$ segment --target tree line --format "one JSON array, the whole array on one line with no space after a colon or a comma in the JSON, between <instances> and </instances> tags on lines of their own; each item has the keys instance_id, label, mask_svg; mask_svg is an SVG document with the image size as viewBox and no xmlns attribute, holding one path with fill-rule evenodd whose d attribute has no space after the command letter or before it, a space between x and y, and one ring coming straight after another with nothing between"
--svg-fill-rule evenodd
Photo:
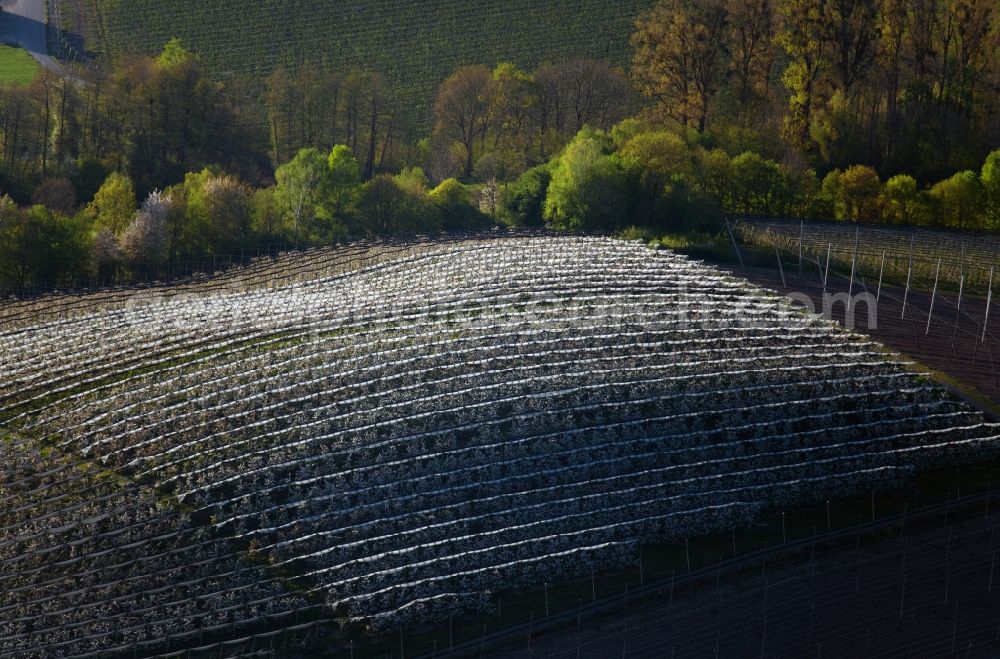
<instances>
[{"instance_id":1,"label":"tree line","mask_svg":"<svg viewBox=\"0 0 1000 659\"><path fill-rule=\"evenodd\" d=\"M337 144L349 145L362 167L362 175L367 180L380 171L398 171L407 166L420 165L438 182L454 175L467 179L507 178L548 159L585 125L607 129L634 111L636 94L624 72L597 60L575 59L540 66L529 73L508 62L491 69L481 64L459 68L441 84L435 101L432 131L427 136L407 123L390 85L378 74L333 71L320 65L305 66L292 73L281 67L267 79L265 100L272 159L276 166L287 162L302 148L315 147L325 151Z\"/></svg>"},{"instance_id":2,"label":"tree line","mask_svg":"<svg viewBox=\"0 0 1000 659\"><path fill-rule=\"evenodd\" d=\"M886 177L905 171L925 184L978 166L1000 138L1000 60L995 56L1000 42L1000 8L994 0L663 0L639 18L633 38L633 78L652 104L651 115L697 133L702 143L718 145L732 153L751 150L784 163L812 167L823 173L857 164L871 166Z\"/></svg>"},{"instance_id":3,"label":"tree line","mask_svg":"<svg viewBox=\"0 0 1000 659\"><path fill-rule=\"evenodd\" d=\"M629 118L607 131L584 128L551 162L532 168L502 189L500 211L502 221L521 226L545 226L575 230L619 230L634 225L666 232L719 232L724 215L836 219L850 222L919 225L946 228L1000 230L1000 149L990 152L976 170L965 170L923 188L909 174L897 174L883 181L875 169L864 164L831 170L821 179L813 169L801 169L746 151L733 156L721 148L707 148L655 123Z\"/></svg>"},{"instance_id":4,"label":"tree line","mask_svg":"<svg viewBox=\"0 0 1000 659\"><path fill-rule=\"evenodd\" d=\"M12 87L0 97L0 200L0 288L51 287L89 281L110 282L161 276L172 263L201 261L269 244L298 245L320 244L362 236L487 228L497 222L501 183L546 160L586 124L609 128L631 111L632 93L624 73L594 60L576 60L544 65L529 74L512 65L463 67L440 86L433 133L423 137L405 123L392 89L377 73L340 72L315 66L273 72L260 95L240 81L212 81L198 58L173 39L158 57L128 57L107 72L85 71L82 83L44 73L29 87Z\"/></svg>"},{"instance_id":5,"label":"tree line","mask_svg":"<svg viewBox=\"0 0 1000 659\"><path fill-rule=\"evenodd\" d=\"M124 57L110 69L81 71L82 82L43 74L30 86L5 88L0 103L0 287L56 286L89 279L112 281L161 276L171 263L203 259L268 244L319 244L361 236L485 228L496 224L606 231L639 224L662 232L718 231L724 214L778 215L975 228L1000 228L1000 164L997 117L997 6L978 0L874 0L663 0L637 20L631 67L627 72L596 60L572 59L525 70L513 64L461 66L441 84L427 125L410 124L391 83L375 72L343 71L321 64L278 69L262 82L212 79L198 58L173 39L157 57Z\"/></svg>"}]
</instances>

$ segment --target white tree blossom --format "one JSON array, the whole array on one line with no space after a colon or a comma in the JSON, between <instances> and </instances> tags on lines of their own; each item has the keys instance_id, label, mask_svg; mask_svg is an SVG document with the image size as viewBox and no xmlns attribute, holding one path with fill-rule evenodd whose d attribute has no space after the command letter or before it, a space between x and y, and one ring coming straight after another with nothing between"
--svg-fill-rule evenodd
<instances>
[{"instance_id":1,"label":"white tree blossom","mask_svg":"<svg viewBox=\"0 0 1000 659\"><path fill-rule=\"evenodd\" d=\"M171 207L170 196L154 190L144 201L121 238L121 246L123 255L128 261L141 267L153 267L160 263L165 257L167 235L166 228L167 216Z\"/></svg>"}]
</instances>

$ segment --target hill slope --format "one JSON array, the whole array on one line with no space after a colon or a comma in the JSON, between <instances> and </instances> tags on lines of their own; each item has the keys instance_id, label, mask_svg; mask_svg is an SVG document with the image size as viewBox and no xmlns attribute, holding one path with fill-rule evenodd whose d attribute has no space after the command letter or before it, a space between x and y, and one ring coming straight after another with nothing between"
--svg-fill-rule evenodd
<instances>
[{"instance_id":1,"label":"hill slope","mask_svg":"<svg viewBox=\"0 0 1000 659\"><path fill-rule=\"evenodd\" d=\"M413 106L423 114L429 109L437 85L459 65L511 61L528 68L542 62L571 57L605 58L615 64L624 64L628 57L628 40L637 14L652 5L652 0L560 0L540 3L533 0L507 0L503 2L440 0L414 2L410 0L300 0L296 2L270 0L254 3L236 0L162 2L157 0L87 0L87 49L117 56L130 51L155 53L173 36L178 36L219 75L244 74L263 77L279 65L295 65L302 62L326 62L339 69L357 68L379 72L398 86L405 107ZM70 30L76 13L65 12L64 27Z\"/></svg>"},{"instance_id":2,"label":"hill slope","mask_svg":"<svg viewBox=\"0 0 1000 659\"><path fill-rule=\"evenodd\" d=\"M634 562L640 544L742 527L767 507L894 486L921 465L966 461L996 450L998 428L868 340L799 311L783 298L672 253L608 239L533 237L325 248L185 287L15 305L0 310L0 428L8 434L0 480L0 585L15 598L0 606L0 651L59 655L73 650L167 651L274 632L320 620L352 618L387 629L487 604L492 590L528 587Z\"/></svg>"}]
</instances>

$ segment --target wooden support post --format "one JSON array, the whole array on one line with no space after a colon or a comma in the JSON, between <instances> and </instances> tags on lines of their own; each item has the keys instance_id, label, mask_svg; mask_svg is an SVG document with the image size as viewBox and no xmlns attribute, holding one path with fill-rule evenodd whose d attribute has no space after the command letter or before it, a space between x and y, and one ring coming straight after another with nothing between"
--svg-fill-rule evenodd
<instances>
[{"instance_id":1,"label":"wooden support post","mask_svg":"<svg viewBox=\"0 0 1000 659\"><path fill-rule=\"evenodd\" d=\"M908 293L910 289L912 274L913 246L913 237L911 234L911 243L908 264L908 269L906 285L904 293L903 303L902 304L901 319L905 318L905 313L908 297Z\"/></svg>"},{"instance_id":2,"label":"wooden support post","mask_svg":"<svg viewBox=\"0 0 1000 659\"><path fill-rule=\"evenodd\" d=\"M989 284L987 300L981 342L985 342L986 333L990 307L992 294L992 283L994 271L994 267L991 267L989 279Z\"/></svg>"},{"instance_id":3,"label":"wooden support post","mask_svg":"<svg viewBox=\"0 0 1000 659\"><path fill-rule=\"evenodd\" d=\"M880 297L880 293L882 284L884 269L886 250L883 250L882 253L880 269L877 291L876 296L876 303L878 303Z\"/></svg>"},{"instance_id":4,"label":"wooden support post","mask_svg":"<svg viewBox=\"0 0 1000 659\"><path fill-rule=\"evenodd\" d=\"M936 297L941 259L939 257L937 263L934 286L932 291L932 295L925 334L925 335L929 335L929 329L931 324L933 311Z\"/></svg>"},{"instance_id":5,"label":"wooden support post","mask_svg":"<svg viewBox=\"0 0 1000 659\"><path fill-rule=\"evenodd\" d=\"M779 251L776 245L775 248L775 252L778 264L780 276L781 276L782 286L787 289L787 284L785 276L783 270L783 266L781 260Z\"/></svg>"},{"instance_id":6,"label":"wooden support post","mask_svg":"<svg viewBox=\"0 0 1000 659\"><path fill-rule=\"evenodd\" d=\"M954 353L954 343L957 336L957 331L960 318L961 305L964 288L964 269L965 247L965 242L963 241L961 245L960 272L960 286L958 296L956 311L956 318L953 330L952 345L952 349Z\"/></svg>"},{"instance_id":7,"label":"wooden support post","mask_svg":"<svg viewBox=\"0 0 1000 659\"><path fill-rule=\"evenodd\" d=\"M855 275L859 241L859 228L856 228L854 247L852 258L851 272L849 286L847 306L847 310L849 313L851 306L851 300L853 296L853 288Z\"/></svg>"},{"instance_id":8,"label":"wooden support post","mask_svg":"<svg viewBox=\"0 0 1000 659\"><path fill-rule=\"evenodd\" d=\"M798 255L798 274L800 278L802 277L803 261L803 254L804 232L804 221L800 219L800 233Z\"/></svg>"},{"instance_id":9,"label":"wooden support post","mask_svg":"<svg viewBox=\"0 0 1000 659\"><path fill-rule=\"evenodd\" d=\"M962 298L964 289L964 273L960 275L960 286L958 295L955 324L953 330L953 334L952 341L954 350L954 342L957 336L957 331L959 324Z\"/></svg>"},{"instance_id":10,"label":"wooden support post","mask_svg":"<svg viewBox=\"0 0 1000 659\"><path fill-rule=\"evenodd\" d=\"M737 257L739 262L742 269L745 269L745 265L743 260L737 243L729 221L727 217L726 222L727 230L729 234Z\"/></svg>"},{"instance_id":11,"label":"wooden support post","mask_svg":"<svg viewBox=\"0 0 1000 659\"><path fill-rule=\"evenodd\" d=\"M829 269L831 252L832 248L832 243L828 243L828 248L826 260L826 265L823 280L823 284L824 292L826 292L828 280Z\"/></svg>"}]
</instances>

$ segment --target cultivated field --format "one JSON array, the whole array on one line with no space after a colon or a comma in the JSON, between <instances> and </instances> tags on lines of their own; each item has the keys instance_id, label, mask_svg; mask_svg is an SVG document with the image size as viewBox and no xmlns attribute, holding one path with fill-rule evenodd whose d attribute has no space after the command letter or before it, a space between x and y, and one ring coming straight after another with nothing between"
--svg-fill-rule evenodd
<instances>
[{"instance_id":1,"label":"cultivated field","mask_svg":"<svg viewBox=\"0 0 1000 659\"><path fill-rule=\"evenodd\" d=\"M1000 244L997 234L841 223L770 220L750 220L738 222L735 230L752 265L739 273L768 288L811 298L814 310L823 310L824 295L869 294L869 299L858 302L853 319L857 327L874 338L977 391L995 405L1000 405L1000 336L996 304L1000 273L996 267ZM832 317L843 322L846 306L843 299L832 306ZM783 272L778 270L778 254L783 264ZM800 238L803 267L799 268Z\"/></svg>"},{"instance_id":2,"label":"cultivated field","mask_svg":"<svg viewBox=\"0 0 1000 659\"><path fill-rule=\"evenodd\" d=\"M207 3L193 0L166 3L150 0L79 0L62 3L62 29L86 34L86 49L117 57L129 52L157 53L171 37L180 37L216 74L264 77L280 65L295 67L303 63L327 62L334 68L378 71L398 87L403 107L417 107L421 117L429 112L436 86L459 65L511 61L529 69L543 62L575 57L601 58L623 65L628 57L628 38L637 14L654 4L649 0L628 0L612 3L595 0L543 3L520 0L505 2L435 0L428 2L393 0L372 3L359 0L284 2L269 0L252 6L232 1ZM87 11L78 11L82 2Z\"/></svg>"},{"instance_id":3,"label":"cultivated field","mask_svg":"<svg viewBox=\"0 0 1000 659\"><path fill-rule=\"evenodd\" d=\"M871 340L799 311L782 297L670 252L609 239L539 236L348 246L263 261L216 279L177 287L45 299L6 305L0 317L0 417L5 461L0 474L0 585L9 595L0 607L0 652L145 654L200 648L217 655L323 643L332 649L338 625L394 631L471 610L493 610L493 593L554 583L635 562L640 545L744 527L770 508L891 488L919 469L994 457L999 427Z\"/></svg>"},{"instance_id":4,"label":"cultivated field","mask_svg":"<svg viewBox=\"0 0 1000 659\"><path fill-rule=\"evenodd\" d=\"M915 287L930 289L937 274L943 287L957 291L962 277L967 291L976 291L985 296L989 285L989 277L1000 256L1000 233L923 229L874 225L858 225L846 222L810 222L754 219L738 223L736 230L748 244L783 249L787 255L797 254L801 236L804 258L813 261L809 269L815 273L817 260L824 268L828 250L834 269L849 268L855 256L855 241L857 237L857 268L874 281L882 269L885 280L905 285L908 272Z\"/></svg>"},{"instance_id":5,"label":"cultivated field","mask_svg":"<svg viewBox=\"0 0 1000 659\"><path fill-rule=\"evenodd\" d=\"M627 657L647 659L662 657L879 657L883 659L913 657L995 657L1000 649L996 612L1000 603L996 524L1000 522L995 495L989 503L981 495L965 502L953 499L933 515L914 515L912 495L908 515L902 507L893 519L842 533L839 542L830 543L830 534L803 538L797 552L759 551L739 557L743 570L732 574L729 559L691 573L681 573L672 585L670 577L654 591L618 598L616 614L580 624L570 618L559 630L526 640L526 631L486 656L508 659L598 657ZM581 609L586 614L591 602L584 600Z\"/></svg>"}]
</instances>

